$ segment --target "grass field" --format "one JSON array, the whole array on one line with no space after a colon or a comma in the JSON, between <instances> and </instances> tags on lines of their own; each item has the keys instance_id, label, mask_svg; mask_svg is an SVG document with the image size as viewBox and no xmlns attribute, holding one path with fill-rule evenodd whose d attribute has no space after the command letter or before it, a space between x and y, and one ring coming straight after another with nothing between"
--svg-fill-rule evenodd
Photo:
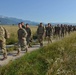
<instances>
[{"instance_id":1,"label":"grass field","mask_svg":"<svg viewBox=\"0 0 76 75\"><path fill-rule=\"evenodd\" d=\"M45 47L39 49L39 50L31 52L32 53L26 53L26 55L22 57L21 58L16 60L12 62L9 62L9 64L1 68L0 69L0 75L76 75L76 32L72 33L68 36L67 36L61 40L53 43Z\"/></svg>"}]
</instances>

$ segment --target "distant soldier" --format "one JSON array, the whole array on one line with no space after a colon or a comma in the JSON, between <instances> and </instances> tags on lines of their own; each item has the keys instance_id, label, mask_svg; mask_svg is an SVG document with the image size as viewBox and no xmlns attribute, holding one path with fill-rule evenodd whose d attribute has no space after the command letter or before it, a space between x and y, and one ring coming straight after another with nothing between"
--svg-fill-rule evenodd
<instances>
[{"instance_id":1,"label":"distant soldier","mask_svg":"<svg viewBox=\"0 0 76 75\"><path fill-rule=\"evenodd\" d=\"M64 37L65 30L64 25L61 24L61 37Z\"/></svg>"},{"instance_id":2,"label":"distant soldier","mask_svg":"<svg viewBox=\"0 0 76 75\"><path fill-rule=\"evenodd\" d=\"M23 28L22 27L21 23L19 23L18 26L19 28L17 33L18 35L18 42L19 48L21 48L22 52L24 50L26 50L27 53L27 48L26 41L27 33L25 29ZM20 53L20 49L18 51L17 55L18 54Z\"/></svg>"},{"instance_id":3,"label":"distant soldier","mask_svg":"<svg viewBox=\"0 0 76 75\"><path fill-rule=\"evenodd\" d=\"M37 29L37 33L38 39L39 42L41 47L43 46L43 41L44 31L44 27L42 23L41 22Z\"/></svg>"},{"instance_id":4,"label":"distant soldier","mask_svg":"<svg viewBox=\"0 0 76 75\"><path fill-rule=\"evenodd\" d=\"M47 28L47 25L45 25L45 40L47 36L47 30L46 32Z\"/></svg>"},{"instance_id":5,"label":"distant soldier","mask_svg":"<svg viewBox=\"0 0 76 75\"><path fill-rule=\"evenodd\" d=\"M3 59L2 60L6 59L7 58L7 54L6 45L6 39L10 37L7 36L9 36L7 31L4 27L0 26L0 47L3 53Z\"/></svg>"},{"instance_id":6,"label":"distant soldier","mask_svg":"<svg viewBox=\"0 0 76 75\"><path fill-rule=\"evenodd\" d=\"M60 39L60 27L58 23L56 27L55 25L55 35L58 36L56 37Z\"/></svg>"},{"instance_id":7,"label":"distant soldier","mask_svg":"<svg viewBox=\"0 0 76 75\"><path fill-rule=\"evenodd\" d=\"M32 47L30 43L31 39L31 30L29 26L29 24L26 24L25 30L27 31L27 35L26 39L28 47Z\"/></svg>"},{"instance_id":8,"label":"distant soldier","mask_svg":"<svg viewBox=\"0 0 76 75\"><path fill-rule=\"evenodd\" d=\"M66 25L64 25L65 31L65 35L67 35L68 30L68 26Z\"/></svg>"},{"instance_id":9,"label":"distant soldier","mask_svg":"<svg viewBox=\"0 0 76 75\"><path fill-rule=\"evenodd\" d=\"M71 26L69 24L68 26L68 34L70 34L71 30Z\"/></svg>"},{"instance_id":10,"label":"distant soldier","mask_svg":"<svg viewBox=\"0 0 76 75\"><path fill-rule=\"evenodd\" d=\"M76 31L76 26L73 26L73 31Z\"/></svg>"},{"instance_id":11,"label":"distant soldier","mask_svg":"<svg viewBox=\"0 0 76 75\"><path fill-rule=\"evenodd\" d=\"M50 23L48 23L48 26L46 28L46 37L48 37L48 44L51 40L51 44L52 42L51 37L52 33L52 28Z\"/></svg>"}]
</instances>

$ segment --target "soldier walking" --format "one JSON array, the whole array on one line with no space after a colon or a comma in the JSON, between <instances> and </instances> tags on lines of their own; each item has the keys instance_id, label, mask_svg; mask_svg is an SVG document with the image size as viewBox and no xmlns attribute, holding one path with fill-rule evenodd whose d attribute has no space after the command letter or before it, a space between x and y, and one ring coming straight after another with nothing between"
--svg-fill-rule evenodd
<instances>
[{"instance_id":1,"label":"soldier walking","mask_svg":"<svg viewBox=\"0 0 76 75\"><path fill-rule=\"evenodd\" d=\"M3 53L3 59L2 60L8 59L7 58L7 54L6 45L6 41L8 34L7 36L7 31L4 27L0 26L0 47Z\"/></svg>"},{"instance_id":2,"label":"soldier walking","mask_svg":"<svg viewBox=\"0 0 76 75\"><path fill-rule=\"evenodd\" d=\"M28 47L32 47L30 42L31 38L31 30L29 26L29 24L26 24L25 30L27 31L27 35L26 39Z\"/></svg>"},{"instance_id":3,"label":"soldier walking","mask_svg":"<svg viewBox=\"0 0 76 75\"><path fill-rule=\"evenodd\" d=\"M43 41L44 31L44 27L42 23L41 22L37 29L37 33L38 39L39 42L41 47L43 46Z\"/></svg>"},{"instance_id":4,"label":"soldier walking","mask_svg":"<svg viewBox=\"0 0 76 75\"><path fill-rule=\"evenodd\" d=\"M55 25L55 33L56 37L60 39L60 27L58 23L56 27Z\"/></svg>"},{"instance_id":5,"label":"soldier walking","mask_svg":"<svg viewBox=\"0 0 76 75\"><path fill-rule=\"evenodd\" d=\"M61 24L61 37L64 37L65 29L64 25Z\"/></svg>"},{"instance_id":6,"label":"soldier walking","mask_svg":"<svg viewBox=\"0 0 76 75\"><path fill-rule=\"evenodd\" d=\"M27 33L25 29L23 28L22 27L21 23L19 23L18 26L19 28L17 33L18 35L18 45L19 47L17 55L18 54L20 53L20 47L22 51L25 50L26 50L26 53L28 49L27 48L26 41Z\"/></svg>"},{"instance_id":7,"label":"soldier walking","mask_svg":"<svg viewBox=\"0 0 76 75\"><path fill-rule=\"evenodd\" d=\"M46 36L48 39L48 43L50 43L50 40L52 44L51 36L52 34L52 28L50 23L48 23L48 26L46 28Z\"/></svg>"}]
</instances>

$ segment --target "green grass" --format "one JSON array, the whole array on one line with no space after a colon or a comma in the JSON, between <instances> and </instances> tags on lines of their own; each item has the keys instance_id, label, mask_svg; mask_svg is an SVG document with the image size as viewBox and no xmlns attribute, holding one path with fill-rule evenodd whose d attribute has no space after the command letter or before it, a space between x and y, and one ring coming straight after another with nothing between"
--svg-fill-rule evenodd
<instances>
[{"instance_id":1,"label":"green grass","mask_svg":"<svg viewBox=\"0 0 76 75\"><path fill-rule=\"evenodd\" d=\"M41 48L36 51L34 51L30 53L25 53L27 54L22 57L14 61L9 63L9 64L1 68L0 69L0 75L76 75L76 32L75 32L73 33L68 36L67 36L61 40L53 43L45 47Z\"/></svg>"}]
</instances>

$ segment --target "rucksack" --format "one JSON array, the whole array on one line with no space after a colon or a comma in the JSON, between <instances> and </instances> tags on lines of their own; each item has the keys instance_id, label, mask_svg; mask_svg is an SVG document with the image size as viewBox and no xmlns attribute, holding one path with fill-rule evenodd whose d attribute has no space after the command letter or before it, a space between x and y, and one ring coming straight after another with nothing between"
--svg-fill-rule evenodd
<instances>
[{"instance_id":1,"label":"rucksack","mask_svg":"<svg viewBox=\"0 0 76 75\"><path fill-rule=\"evenodd\" d=\"M44 32L44 27L38 27L38 29L37 33L38 33L41 34L39 33L43 34Z\"/></svg>"},{"instance_id":2,"label":"rucksack","mask_svg":"<svg viewBox=\"0 0 76 75\"><path fill-rule=\"evenodd\" d=\"M4 38L5 32L2 26L0 26L0 40L3 40Z\"/></svg>"},{"instance_id":3,"label":"rucksack","mask_svg":"<svg viewBox=\"0 0 76 75\"><path fill-rule=\"evenodd\" d=\"M3 26L5 33L5 34L4 38L7 39L10 37L9 33Z\"/></svg>"}]
</instances>

